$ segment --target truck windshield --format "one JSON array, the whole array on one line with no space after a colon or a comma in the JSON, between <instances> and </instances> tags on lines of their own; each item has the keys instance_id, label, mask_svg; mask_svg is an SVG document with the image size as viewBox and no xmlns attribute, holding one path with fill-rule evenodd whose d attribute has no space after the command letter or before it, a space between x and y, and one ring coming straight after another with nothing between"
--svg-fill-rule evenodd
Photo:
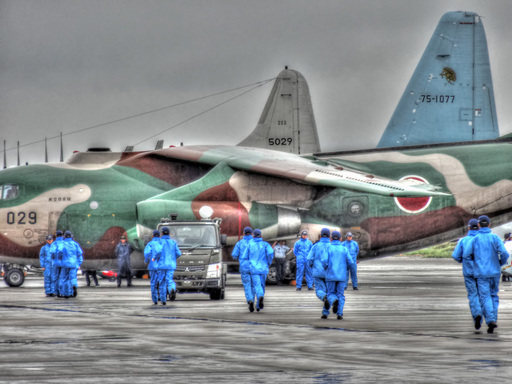
<instances>
[{"instance_id":1,"label":"truck windshield","mask_svg":"<svg viewBox=\"0 0 512 384\"><path fill-rule=\"evenodd\" d=\"M173 225L169 225L170 233L170 237L176 241L180 247L213 247L217 246L217 240L215 227L211 225Z\"/></svg>"}]
</instances>

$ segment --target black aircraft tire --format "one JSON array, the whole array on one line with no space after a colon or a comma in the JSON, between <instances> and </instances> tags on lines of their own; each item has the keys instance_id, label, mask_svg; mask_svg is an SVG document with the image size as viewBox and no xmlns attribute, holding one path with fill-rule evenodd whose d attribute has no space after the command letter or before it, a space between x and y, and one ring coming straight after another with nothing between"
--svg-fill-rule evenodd
<instances>
[{"instance_id":1,"label":"black aircraft tire","mask_svg":"<svg viewBox=\"0 0 512 384\"><path fill-rule=\"evenodd\" d=\"M267 275L266 284L269 285L276 285L277 283L277 278L276 267L274 266L270 266L269 271L269 272Z\"/></svg>"},{"instance_id":2,"label":"black aircraft tire","mask_svg":"<svg viewBox=\"0 0 512 384\"><path fill-rule=\"evenodd\" d=\"M18 287L22 285L24 281L25 277L23 271L17 268L13 268L8 270L4 278L5 283L10 287Z\"/></svg>"}]
</instances>

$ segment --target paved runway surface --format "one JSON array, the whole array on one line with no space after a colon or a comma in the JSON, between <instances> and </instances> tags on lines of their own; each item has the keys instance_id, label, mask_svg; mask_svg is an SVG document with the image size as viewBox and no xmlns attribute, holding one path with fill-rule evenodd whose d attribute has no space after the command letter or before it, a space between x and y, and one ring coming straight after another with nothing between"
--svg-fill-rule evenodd
<instances>
[{"instance_id":1,"label":"paved runway surface","mask_svg":"<svg viewBox=\"0 0 512 384\"><path fill-rule=\"evenodd\" d=\"M73 300L44 297L42 277L29 276L22 288L10 288L0 283L0 382L4 383L164 383L372 383L376 382L425 383L445 383L478 382L485 378L494 382L510 382L512 376L512 283L501 283L500 290L499 328L489 335L484 325L479 333L474 330L459 265L450 259L429 259L395 256L359 263L360 291L347 290L344 319L339 322L333 314L326 320L320 319L322 304L311 291L296 292L293 286L268 286L263 312L248 313L238 275L230 275L225 301L210 301L207 295L179 295L176 301L164 306L152 306L148 280L134 280L135 287L116 288L114 284L100 278L101 287L83 287L85 280L80 276L79 296Z\"/></svg>"}]
</instances>

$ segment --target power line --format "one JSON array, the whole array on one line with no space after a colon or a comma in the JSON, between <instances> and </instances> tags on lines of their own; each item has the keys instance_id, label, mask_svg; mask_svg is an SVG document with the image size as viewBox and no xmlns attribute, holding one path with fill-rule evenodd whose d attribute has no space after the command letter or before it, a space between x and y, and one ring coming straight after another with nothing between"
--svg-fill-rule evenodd
<instances>
[{"instance_id":1,"label":"power line","mask_svg":"<svg viewBox=\"0 0 512 384\"><path fill-rule=\"evenodd\" d=\"M63 133L47 138L35 141L14 147L4 149L0 149L0 153L44 142L46 140L51 140L75 134L116 123L139 117L164 110L174 108L186 104L205 99L227 93L232 92L249 87L254 87L249 90L226 101L217 105L174 126L163 131L165 132L197 117L230 101L274 80L275 78L269 79L250 84L245 85L211 94L164 107L148 111L143 112L96 125L78 129L74 131ZM150 139L150 137L136 144L137 145Z\"/></svg>"},{"instance_id":2,"label":"power line","mask_svg":"<svg viewBox=\"0 0 512 384\"><path fill-rule=\"evenodd\" d=\"M197 114L174 125L162 131L134 144L136 146L155 137L175 128L188 122L227 103L252 91L257 88L275 79L274 77L273 79L269 79L255 84L257 84L256 86L242 93L216 105Z\"/></svg>"}]
</instances>

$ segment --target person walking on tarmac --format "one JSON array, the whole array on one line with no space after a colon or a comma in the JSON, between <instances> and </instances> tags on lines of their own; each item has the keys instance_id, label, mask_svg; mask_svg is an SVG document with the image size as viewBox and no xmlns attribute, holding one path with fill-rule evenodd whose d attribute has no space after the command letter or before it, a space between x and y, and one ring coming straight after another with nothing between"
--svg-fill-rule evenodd
<instances>
[{"instance_id":1,"label":"person walking on tarmac","mask_svg":"<svg viewBox=\"0 0 512 384\"><path fill-rule=\"evenodd\" d=\"M331 236L332 238L331 244L328 250L328 257L326 267L326 279L329 303L332 307L332 312L336 314L338 320L343 320L343 310L345 302L345 297L344 292L348 282L348 271L353 261L351 258L347 249L340 241L341 235L339 231L333 231Z\"/></svg>"},{"instance_id":2,"label":"person walking on tarmac","mask_svg":"<svg viewBox=\"0 0 512 384\"><path fill-rule=\"evenodd\" d=\"M497 323L499 300L498 294L501 271L501 266L506 264L509 255L500 237L492 233L489 227L490 223L488 216L482 215L478 220L480 228L478 232L469 243L463 252L464 259L474 260L474 277L476 278L480 301L484 318L488 327L487 333L493 333L494 329L498 327Z\"/></svg>"},{"instance_id":3,"label":"person walking on tarmac","mask_svg":"<svg viewBox=\"0 0 512 384\"><path fill-rule=\"evenodd\" d=\"M126 278L128 287L132 286L132 278L130 262L130 255L132 251L132 247L126 240L126 236L122 235L120 239L120 243L118 243L115 249L115 254L117 258L118 263L117 274L117 287L121 287L122 279L124 277Z\"/></svg>"},{"instance_id":4,"label":"person walking on tarmac","mask_svg":"<svg viewBox=\"0 0 512 384\"><path fill-rule=\"evenodd\" d=\"M315 292L317 297L324 302L324 305L321 318L326 319L329 314L330 305L328 300L327 291L327 287L325 277L325 267L327 264L328 250L330 246L330 230L327 228L322 228L319 241L314 244L307 257L307 262L311 269L314 282Z\"/></svg>"},{"instance_id":5,"label":"person walking on tarmac","mask_svg":"<svg viewBox=\"0 0 512 384\"><path fill-rule=\"evenodd\" d=\"M468 225L468 232L467 236L459 240L452 254L453 259L462 264L462 269L470 309L474 324L476 330L480 329L482 321L482 310L478 294L477 281L474 275L474 261L469 259L464 259L463 256L464 250L477 234L479 229L478 223L478 219L470 219Z\"/></svg>"},{"instance_id":6,"label":"person walking on tarmac","mask_svg":"<svg viewBox=\"0 0 512 384\"><path fill-rule=\"evenodd\" d=\"M46 242L41 249L39 255L40 265L43 271L44 283L45 293L47 297L53 296L52 279L52 266L51 249L51 245L53 241L53 237L49 234L46 238Z\"/></svg>"},{"instance_id":7,"label":"person walking on tarmac","mask_svg":"<svg viewBox=\"0 0 512 384\"><path fill-rule=\"evenodd\" d=\"M73 277L76 272L77 265L79 257L82 255L82 251L76 242L73 241L71 231L66 231L64 235L64 246L62 254L62 268L60 276L60 287L61 295L66 298L74 296L73 287ZM62 253L58 251L59 259Z\"/></svg>"},{"instance_id":8,"label":"person walking on tarmac","mask_svg":"<svg viewBox=\"0 0 512 384\"><path fill-rule=\"evenodd\" d=\"M166 300L168 294L170 301L174 301L176 296L176 285L172 278L177 265L176 260L181 256L181 252L177 244L169 235L170 231L168 227L163 227L161 230L162 236L160 242L162 249L161 256L156 255L152 260L158 262L158 272L157 270L159 289L159 297L162 302L162 305L166 305Z\"/></svg>"},{"instance_id":9,"label":"person walking on tarmac","mask_svg":"<svg viewBox=\"0 0 512 384\"><path fill-rule=\"evenodd\" d=\"M272 247L274 251L274 261L276 273L276 281L278 286L282 286L283 284L282 282L285 275L286 254L291 250L286 244L285 239L280 241L275 241Z\"/></svg>"},{"instance_id":10,"label":"person walking on tarmac","mask_svg":"<svg viewBox=\"0 0 512 384\"><path fill-rule=\"evenodd\" d=\"M510 256L512 253L512 233L508 232L510 233L505 233L504 238L504 245L506 249ZM505 282L510 281L510 276L508 275L502 274L502 282ZM510 263L507 260L507 265L508 263L510 267ZM504 268L507 269L507 267ZM512 259L511 262L512 264Z\"/></svg>"},{"instance_id":11,"label":"person walking on tarmac","mask_svg":"<svg viewBox=\"0 0 512 384\"><path fill-rule=\"evenodd\" d=\"M248 255L244 254L245 250L253 239L252 234L252 227L244 227L244 237L237 242L232 252L232 256L234 260L239 260L239 269L246 299L250 312L254 312L254 297L255 295L252 288L250 271L251 272L250 262L248 258L243 258Z\"/></svg>"},{"instance_id":12,"label":"person walking on tarmac","mask_svg":"<svg viewBox=\"0 0 512 384\"><path fill-rule=\"evenodd\" d=\"M341 243L348 250L351 261L349 269L349 277L352 281L353 290L359 290L358 286L357 269L357 257L359 253L359 246L357 242L353 239L353 235L351 232L347 232L346 236L346 240ZM348 278L347 280L347 287L348 285Z\"/></svg>"},{"instance_id":13,"label":"person walking on tarmac","mask_svg":"<svg viewBox=\"0 0 512 384\"><path fill-rule=\"evenodd\" d=\"M151 297L154 305L158 303L159 299L158 286L157 282L158 274L158 265L156 260L154 260L156 257L157 261L161 255L162 249L160 242L160 232L157 230L153 230L153 239L145 246L144 253L145 263L148 264L148 269L150 276Z\"/></svg>"},{"instance_id":14,"label":"person walking on tarmac","mask_svg":"<svg viewBox=\"0 0 512 384\"><path fill-rule=\"evenodd\" d=\"M253 239L245 250L242 257L250 261L250 272L252 288L256 298L256 310L259 311L264 308L264 299L266 278L269 271L269 266L271 265L274 254L272 247L266 242L261 239L261 230L255 229L253 233Z\"/></svg>"},{"instance_id":15,"label":"person walking on tarmac","mask_svg":"<svg viewBox=\"0 0 512 384\"><path fill-rule=\"evenodd\" d=\"M295 243L293 251L296 257L296 291L301 291L304 274L306 275L306 281L308 290L313 290L313 278L312 274L311 269L308 265L306 260L310 250L313 245L311 241L308 238L308 234L305 230L301 232L301 238Z\"/></svg>"},{"instance_id":16,"label":"person walking on tarmac","mask_svg":"<svg viewBox=\"0 0 512 384\"><path fill-rule=\"evenodd\" d=\"M73 297L76 297L78 293L78 284L77 275L81 265L83 261L83 251L80 246L74 239L72 233L68 231L70 233L71 237L71 242L74 243L77 253L76 263L76 267L70 271L71 285L72 287Z\"/></svg>"},{"instance_id":17,"label":"person walking on tarmac","mask_svg":"<svg viewBox=\"0 0 512 384\"><path fill-rule=\"evenodd\" d=\"M96 270L92 269L93 270L82 270L82 273L85 277L86 281L86 285L89 286L91 285L91 278L92 278L95 284L95 286L99 286L100 285L98 281L97 274Z\"/></svg>"},{"instance_id":18,"label":"person walking on tarmac","mask_svg":"<svg viewBox=\"0 0 512 384\"><path fill-rule=\"evenodd\" d=\"M59 297L63 296L62 295L60 289L60 276L62 269L62 254L59 260L58 251L63 252L64 243L63 240L63 233L61 230L57 230L55 240L52 244L50 250L52 262L52 295Z\"/></svg>"}]
</instances>

